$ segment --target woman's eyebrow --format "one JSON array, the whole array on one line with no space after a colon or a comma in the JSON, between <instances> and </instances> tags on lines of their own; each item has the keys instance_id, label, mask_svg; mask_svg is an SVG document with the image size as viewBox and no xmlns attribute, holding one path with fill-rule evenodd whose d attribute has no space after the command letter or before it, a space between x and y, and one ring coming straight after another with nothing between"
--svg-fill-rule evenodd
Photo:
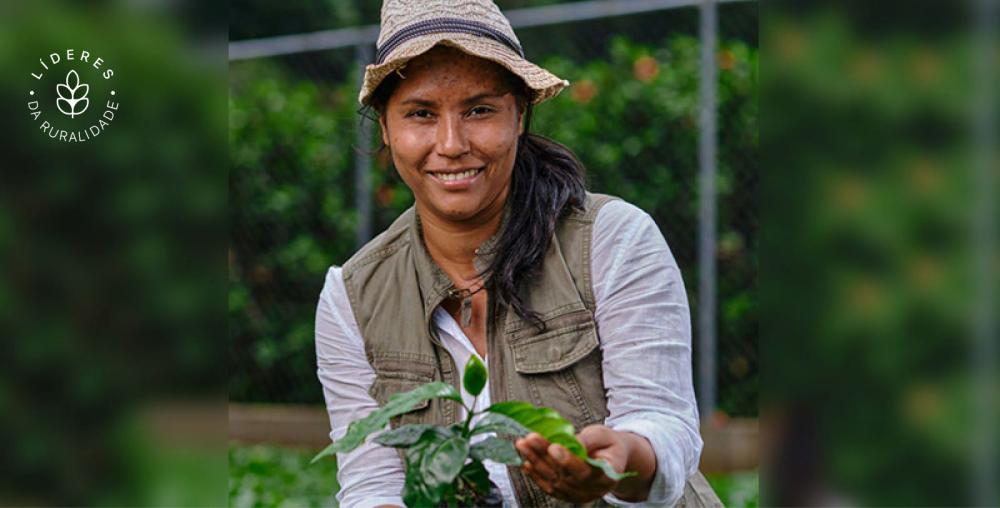
<instances>
[{"instance_id":1,"label":"woman's eyebrow","mask_svg":"<svg viewBox=\"0 0 1000 508\"><path fill-rule=\"evenodd\" d=\"M465 99L462 102L463 105L470 105L477 102L481 101L485 99L497 99L503 96L504 94L500 92L492 91L478 94Z\"/></svg>"},{"instance_id":2,"label":"woman's eyebrow","mask_svg":"<svg viewBox=\"0 0 1000 508\"><path fill-rule=\"evenodd\" d=\"M495 91L490 91L477 94L462 100L461 103L463 106L467 106L485 99L499 99L506 93ZM411 97L405 99L400 102L400 105L414 105L424 107L436 107L438 103L432 100L415 97Z\"/></svg>"},{"instance_id":3,"label":"woman's eyebrow","mask_svg":"<svg viewBox=\"0 0 1000 508\"><path fill-rule=\"evenodd\" d=\"M399 104L404 105L414 105L426 107L433 107L438 104L434 101L425 99L417 98L409 98L404 100Z\"/></svg>"}]
</instances>

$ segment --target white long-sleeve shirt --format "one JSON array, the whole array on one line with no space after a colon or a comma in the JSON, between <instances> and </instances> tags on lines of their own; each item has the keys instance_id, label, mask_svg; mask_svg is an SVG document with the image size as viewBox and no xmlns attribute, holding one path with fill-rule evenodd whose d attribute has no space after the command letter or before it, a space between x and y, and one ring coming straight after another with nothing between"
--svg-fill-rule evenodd
<instances>
[{"instance_id":1,"label":"white long-sleeve shirt","mask_svg":"<svg viewBox=\"0 0 1000 508\"><path fill-rule=\"evenodd\" d=\"M625 201L611 201L603 206L596 217L592 238L592 269L596 324L603 356L603 375L609 413L604 424L615 430L632 432L648 439L657 458L657 469L647 501L640 503L625 503L609 493L603 499L620 506L673 506L681 496L686 479L696 471L702 447L692 382L690 313L681 274L665 240L650 215ZM365 355L363 340L347 298L340 267L330 267L318 304L315 329L318 370L331 423L331 440L342 438L349 423L380 407L368 392L376 376ZM404 483L403 465L395 450L369 442L349 453L338 455L339 503L348 508L364 508L387 504L403 506L401 494ZM479 354L450 314L439 306L432 317L444 347L452 356L456 365L464 365L471 355ZM518 507L506 466L486 461L490 478L502 490L506 506ZM476 400L477 412L491 404L488 385ZM474 399L461 388L467 406Z\"/></svg>"}]
</instances>

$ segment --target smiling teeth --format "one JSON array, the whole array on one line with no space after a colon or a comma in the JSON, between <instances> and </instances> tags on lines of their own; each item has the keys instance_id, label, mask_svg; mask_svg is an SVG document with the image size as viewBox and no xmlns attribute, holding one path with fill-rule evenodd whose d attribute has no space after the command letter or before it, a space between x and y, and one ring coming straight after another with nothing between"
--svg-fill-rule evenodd
<instances>
[{"instance_id":1,"label":"smiling teeth","mask_svg":"<svg viewBox=\"0 0 1000 508\"><path fill-rule=\"evenodd\" d=\"M444 181L455 181L464 179L469 178L473 176L479 172L477 168L460 173L454 173L450 174L446 173L435 173L439 178Z\"/></svg>"}]
</instances>

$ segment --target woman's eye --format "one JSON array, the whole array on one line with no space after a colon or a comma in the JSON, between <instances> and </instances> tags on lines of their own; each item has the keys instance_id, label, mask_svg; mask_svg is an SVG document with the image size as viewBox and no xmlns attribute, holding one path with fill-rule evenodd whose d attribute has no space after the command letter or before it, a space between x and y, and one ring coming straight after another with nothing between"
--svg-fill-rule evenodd
<instances>
[{"instance_id":1,"label":"woman's eye","mask_svg":"<svg viewBox=\"0 0 1000 508\"><path fill-rule=\"evenodd\" d=\"M486 106L477 106L470 110L470 115L475 116L480 116L494 111L493 108Z\"/></svg>"}]
</instances>

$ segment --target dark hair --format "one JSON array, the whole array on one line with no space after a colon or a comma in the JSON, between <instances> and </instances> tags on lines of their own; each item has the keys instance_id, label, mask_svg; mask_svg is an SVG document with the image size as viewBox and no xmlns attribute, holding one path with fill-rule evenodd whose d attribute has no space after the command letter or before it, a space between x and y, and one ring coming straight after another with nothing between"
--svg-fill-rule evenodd
<instances>
[{"instance_id":1,"label":"dark hair","mask_svg":"<svg viewBox=\"0 0 1000 508\"><path fill-rule=\"evenodd\" d=\"M494 304L508 305L516 314L542 331L546 329L540 315L528 307L520 293L521 287L539 271L556 227L557 221L573 210L583 210L586 197L585 180L585 168L569 148L551 139L529 132L533 109L531 102L533 94L522 79L505 69L505 81L524 110L524 129L519 139L506 206L511 209L506 226L497 243L493 263L478 275L486 280L486 288L495 297ZM366 118L373 119L372 108L379 115L383 114L389 98L399 83L399 77L394 72L383 80L373 93L370 104L359 112Z\"/></svg>"}]
</instances>

